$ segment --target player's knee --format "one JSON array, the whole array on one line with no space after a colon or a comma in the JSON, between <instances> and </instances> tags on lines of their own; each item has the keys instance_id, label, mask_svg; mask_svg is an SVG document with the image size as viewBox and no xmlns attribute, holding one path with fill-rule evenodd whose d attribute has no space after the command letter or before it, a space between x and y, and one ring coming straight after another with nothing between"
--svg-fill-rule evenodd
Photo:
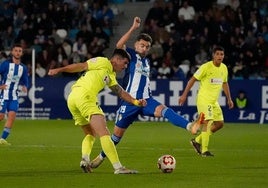
<instances>
[{"instance_id":1,"label":"player's knee","mask_svg":"<svg viewBox=\"0 0 268 188\"><path fill-rule=\"evenodd\" d=\"M213 124L215 125L211 127L211 132L214 132L212 133L216 132L221 129L224 125L224 123L222 122L217 122Z\"/></svg>"},{"instance_id":2,"label":"player's knee","mask_svg":"<svg viewBox=\"0 0 268 188\"><path fill-rule=\"evenodd\" d=\"M164 105L160 105L155 108L154 116L157 117L164 117L165 112L168 110L168 109L169 108Z\"/></svg>"}]
</instances>

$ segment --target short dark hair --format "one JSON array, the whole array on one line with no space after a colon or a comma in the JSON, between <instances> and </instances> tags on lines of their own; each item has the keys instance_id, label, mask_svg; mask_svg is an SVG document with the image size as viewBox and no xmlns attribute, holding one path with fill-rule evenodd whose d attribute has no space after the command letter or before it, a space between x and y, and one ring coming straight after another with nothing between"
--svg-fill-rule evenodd
<instances>
[{"instance_id":1,"label":"short dark hair","mask_svg":"<svg viewBox=\"0 0 268 188\"><path fill-rule=\"evenodd\" d=\"M14 43L16 44L13 44L12 49L16 47L22 48L22 45L18 43Z\"/></svg>"},{"instance_id":2,"label":"short dark hair","mask_svg":"<svg viewBox=\"0 0 268 188\"><path fill-rule=\"evenodd\" d=\"M221 46L215 46L212 50L213 55L216 51L223 51L224 52L225 51L223 47Z\"/></svg>"},{"instance_id":3,"label":"short dark hair","mask_svg":"<svg viewBox=\"0 0 268 188\"><path fill-rule=\"evenodd\" d=\"M130 63L131 58L129 54L126 50L122 49L118 49L118 48L114 50L112 57L116 55L118 55L124 58L127 58Z\"/></svg>"},{"instance_id":4,"label":"short dark hair","mask_svg":"<svg viewBox=\"0 0 268 188\"><path fill-rule=\"evenodd\" d=\"M151 36L150 35L145 33L142 33L137 36L136 41L143 40L151 43L151 45L153 41Z\"/></svg>"}]
</instances>

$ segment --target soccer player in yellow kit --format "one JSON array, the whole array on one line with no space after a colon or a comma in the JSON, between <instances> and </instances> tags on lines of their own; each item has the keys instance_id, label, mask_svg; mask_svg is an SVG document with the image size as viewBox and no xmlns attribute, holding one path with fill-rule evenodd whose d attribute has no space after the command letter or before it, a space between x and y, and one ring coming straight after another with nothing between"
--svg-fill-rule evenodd
<instances>
[{"instance_id":1,"label":"soccer player in yellow kit","mask_svg":"<svg viewBox=\"0 0 268 188\"><path fill-rule=\"evenodd\" d=\"M203 123L203 128L201 133L196 138L191 140L191 144L192 144L197 153L205 157L214 156L208 149L210 135L215 132L222 128L224 123L224 119L222 111L218 101L219 96L223 88L223 90L227 99L227 103L230 109L234 106L231 96L228 82L228 70L225 64L222 63L224 58L224 49L218 45L217 47L213 48L212 61L209 61L200 66L200 68L195 72L193 76L188 82L185 88L183 93L179 99L179 105L183 105L186 100L188 93L196 81L200 81L199 91L197 97L197 107L198 113L203 112L205 115L205 119Z\"/></svg>"},{"instance_id":2,"label":"soccer player in yellow kit","mask_svg":"<svg viewBox=\"0 0 268 188\"><path fill-rule=\"evenodd\" d=\"M98 104L97 94L106 86L107 86L122 99L132 104L139 106L146 106L146 100L142 99L138 100L134 98L124 90L122 88L118 83L116 79L116 72L120 72L128 66L130 59L129 54L124 50L120 49L116 49L113 54L110 60L104 57L97 57L87 60L86 62L73 64L63 67L49 70L48 75L52 76L62 72L72 73L85 71L83 75L79 78L73 86L67 101L68 107L72 115L76 125L81 127L85 134L85 136L82 142L82 159L80 163L80 166L86 173L91 172L90 163L90 155L96 136L100 136L100 142L103 150L104 150L113 166L115 174L130 174L137 173L137 171L128 169L121 165L115 146L111 139L109 131L106 124L104 113Z\"/></svg>"}]
</instances>

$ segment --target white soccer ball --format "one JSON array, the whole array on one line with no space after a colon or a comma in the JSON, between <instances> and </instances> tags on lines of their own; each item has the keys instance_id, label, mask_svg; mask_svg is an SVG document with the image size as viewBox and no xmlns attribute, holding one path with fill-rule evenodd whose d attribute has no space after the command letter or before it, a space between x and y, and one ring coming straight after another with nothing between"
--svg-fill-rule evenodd
<instances>
[{"instance_id":1,"label":"white soccer ball","mask_svg":"<svg viewBox=\"0 0 268 188\"><path fill-rule=\"evenodd\" d=\"M164 155L163 155L159 158L157 163L158 167L158 169L159 169L164 173L169 173L173 172L174 168L175 170L176 164L176 160L172 155L166 154Z\"/></svg>"}]
</instances>

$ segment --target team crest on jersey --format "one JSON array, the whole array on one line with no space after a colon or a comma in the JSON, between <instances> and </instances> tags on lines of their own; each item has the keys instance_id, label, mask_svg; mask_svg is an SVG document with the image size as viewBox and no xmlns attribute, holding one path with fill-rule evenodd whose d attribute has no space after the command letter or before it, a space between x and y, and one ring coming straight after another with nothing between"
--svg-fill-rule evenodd
<instances>
[{"instance_id":1,"label":"team crest on jersey","mask_svg":"<svg viewBox=\"0 0 268 188\"><path fill-rule=\"evenodd\" d=\"M142 63L141 62L137 62L139 63L136 63L136 68L141 68L142 67Z\"/></svg>"},{"instance_id":2,"label":"team crest on jersey","mask_svg":"<svg viewBox=\"0 0 268 188\"><path fill-rule=\"evenodd\" d=\"M150 70L147 60L145 63L146 64L145 67L142 63L142 61L141 63L140 61L136 63L136 72L138 72L142 74L142 75L149 76Z\"/></svg>"},{"instance_id":3,"label":"team crest on jersey","mask_svg":"<svg viewBox=\"0 0 268 188\"><path fill-rule=\"evenodd\" d=\"M18 75L16 75L8 74L7 77L8 80L12 82L18 82L20 80L20 76Z\"/></svg>"}]
</instances>

